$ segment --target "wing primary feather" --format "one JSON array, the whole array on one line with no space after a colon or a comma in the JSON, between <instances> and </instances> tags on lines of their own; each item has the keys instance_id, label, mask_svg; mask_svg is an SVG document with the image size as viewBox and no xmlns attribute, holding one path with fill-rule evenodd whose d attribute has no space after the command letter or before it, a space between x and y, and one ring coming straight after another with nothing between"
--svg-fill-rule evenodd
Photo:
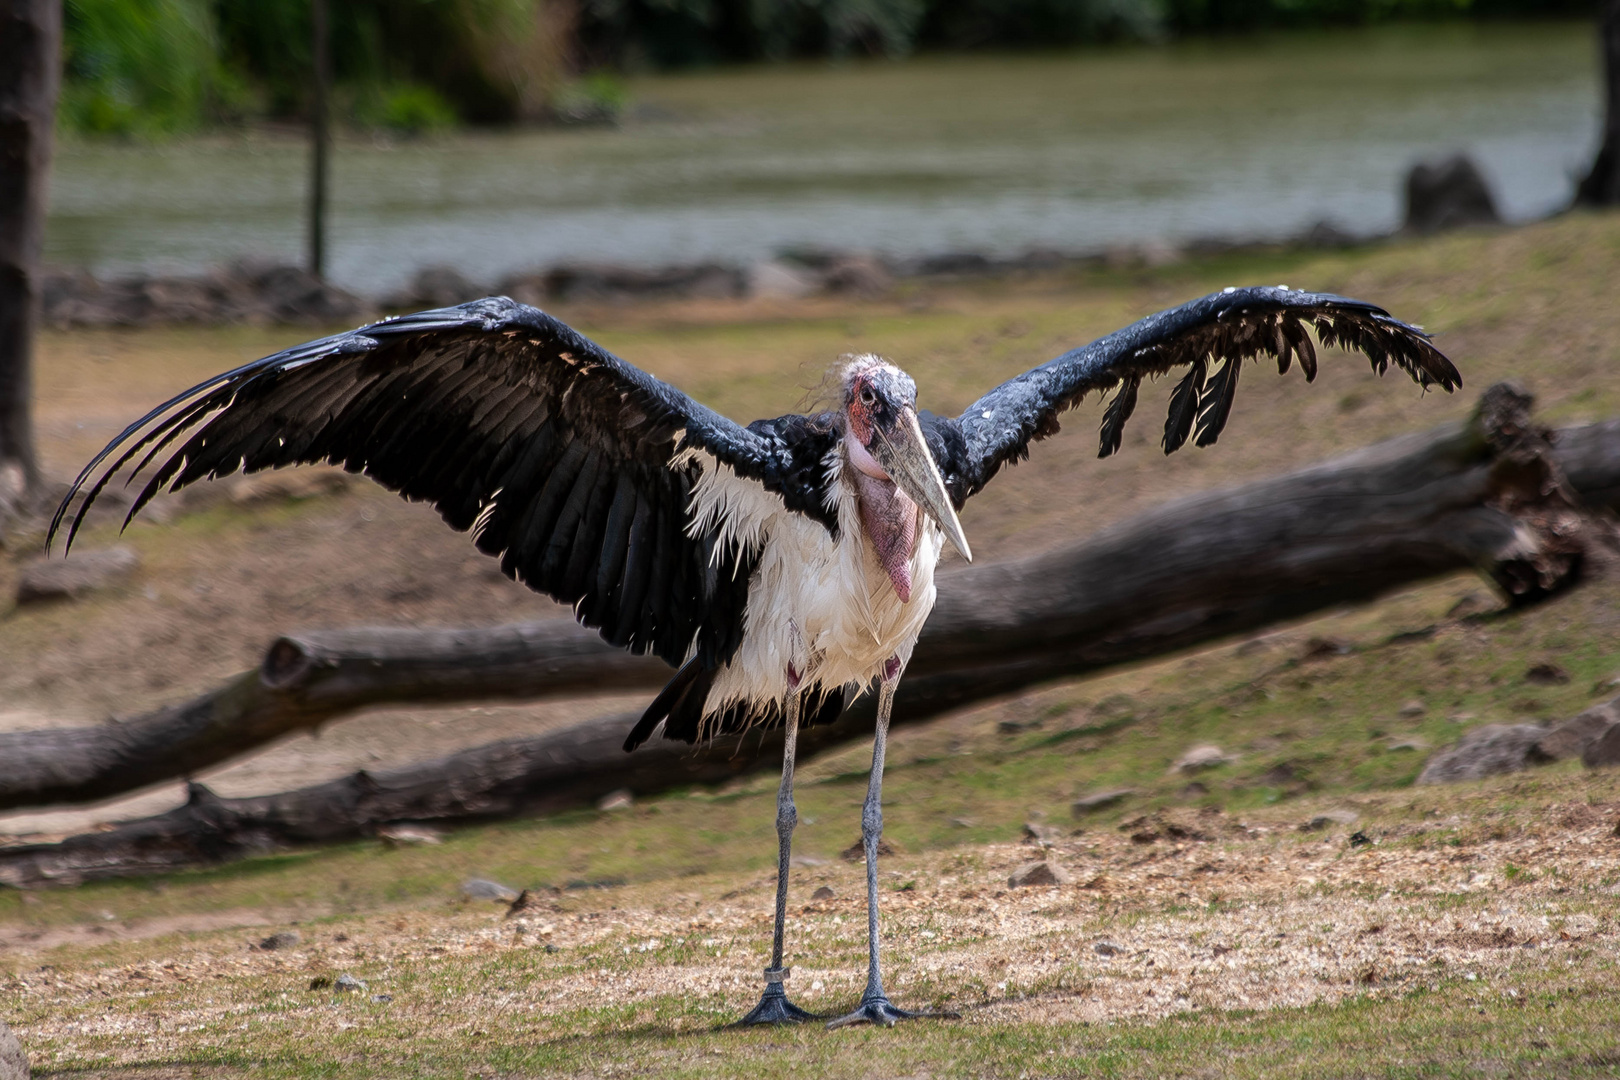
<instances>
[{"instance_id":1,"label":"wing primary feather","mask_svg":"<svg viewBox=\"0 0 1620 1080\"><path fill-rule=\"evenodd\" d=\"M1292 341L1302 370L1305 374L1308 383L1313 382L1317 375L1318 365L1315 347L1309 332L1301 322L1296 320L1291 323L1297 332Z\"/></svg>"},{"instance_id":2,"label":"wing primary feather","mask_svg":"<svg viewBox=\"0 0 1620 1080\"><path fill-rule=\"evenodd\" d=\"M1105 411L1100 430L1099 458L1105 458L1117 452L1121 445L1124 425L1133 413L1137 403L1140 377L1130 376L1122 380L1121 386Z\"/></svg>"},{"instance_id":3,"label":"wing primary feather","mask_svg":"<svg viewBox=\"0 0 1620 1080\"><path fill-rule=\"evenodd\" d=\"M619 632L609 641L616 646L629 646L639 654L647 651L647 639L641 635L643 602L646 596L652 551L656 541L653 532L654 509L645 495L639 489L636 493L636 506L630 527L619 606Z\"/></svg>"},{"instance_id":4,"label":"wing primary feather","mask_svg":"<svg viewBox=\"0 0 1620 1080\"><path fill-rule=\"evenodd\" d=\"M1196 446L1205 447L1215 444L1229 418L1243 359L1237 355L1229 355L1221 369L1211 379L1206 397L1207 403L1199 418Z\"/></svg>"},{"instance_id":5,"label":"wing primary feather","mask_svg":"<svg viewBox=\"0 0 1620 1080\"><path fill-rule=\"evenodd\" d=\"M1190 369L1173 391L1165 426L1163 440L1164 451L1167 455L1174 452L1184 445L1191 431L1197 412L1200 395L1207 370L1207 359L1200 355L1192 364Z\"/></svg>"}]
</instances>

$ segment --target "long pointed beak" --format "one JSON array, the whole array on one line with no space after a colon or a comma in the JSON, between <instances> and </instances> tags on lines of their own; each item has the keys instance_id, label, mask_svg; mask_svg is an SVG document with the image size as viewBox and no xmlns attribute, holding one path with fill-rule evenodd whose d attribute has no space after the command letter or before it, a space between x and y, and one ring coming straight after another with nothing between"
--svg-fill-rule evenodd
<instances>
[{"instance_id":1,"label":"long pointed beak","mask_svg":"<svg viewBox=\"0 0 1620 1080\"><path fill-rule=\"evenodd\" d=\"M872 454L893 481L913 500L935 518L952 544L967 561L972 561L971 551L940 474L926 445L915 410L905 407L892 433L878 428Z\"/></svg>"}]
</instances>

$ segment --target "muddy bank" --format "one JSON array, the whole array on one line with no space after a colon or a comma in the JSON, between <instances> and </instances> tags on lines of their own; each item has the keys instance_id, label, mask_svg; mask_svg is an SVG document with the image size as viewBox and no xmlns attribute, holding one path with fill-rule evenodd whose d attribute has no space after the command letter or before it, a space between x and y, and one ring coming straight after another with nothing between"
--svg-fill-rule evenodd
<instances>
[{"instance_id":1,"label":"muddy bank","mask_svg":"<svg viewBox=\"0 0 1620 1080\"><path fill-rule=\"evenodd\" d=\"M405 290L366 298L321 281L298 267L244 259L199 276L148 276L102 281L87 272L57 268L47 271L43 292L44 318L51 327L135 327L174 324L349 324L382 314L453 304L496 293L538 306L560 303L626 304L685 299L791 299L825 293L880 299L905 282L1011 277L1084 268L1125 269L1166 266L1185 259L1226 253L1345 247L1383 238L1351 236L1325 222L1284 243L1208 239L1177 247L1159 243L1114 247L1086 254L1036 248L1010 257L966 250L913 258L896 258L868 252L805 248L783 251L773 259L744 264L709 262L648 268L607 263L571 263L526 271L491 280L474 280L449 267L427 266L417 271Z\"/></svg>"}]
</instances>

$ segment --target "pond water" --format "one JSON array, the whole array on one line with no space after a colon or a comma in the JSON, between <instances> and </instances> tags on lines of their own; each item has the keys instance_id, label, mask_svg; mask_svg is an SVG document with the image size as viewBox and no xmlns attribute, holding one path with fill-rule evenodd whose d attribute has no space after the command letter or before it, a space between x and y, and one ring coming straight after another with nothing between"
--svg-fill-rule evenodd
<instances>
[{"instance_id":1,"label":"pond water","mask_svg":"<svg viewBox=\"0 0 1620 1080\"><path fill-rule=\"evenodd\" d=\"M340 284L373 295L399 286L421 265L451 265L481 283L515 270L575 261L654 265L705 260L748 262L797 245L860 249L904 257L966 250L1008 255L1035 248L1087 253L1118 244L1286 237L1324 220L1351 234L1382 232L1399 225L1401 177L1413 161L1463 149L1477 157L1510 219L1533 218L1563 205L1597 142L1599 63L1590 25L1403 28L1057 54L921 58L906 61L775 66L632 79L633 113L621 128L461 134L413 140L342 139L335 155L329 275ZM59 148L46 259L108 276L151 271L192 272L245 255L300 260L306 157L298 137L260 132L147 145L73 141Z\"/></svg>"}]
</instances>

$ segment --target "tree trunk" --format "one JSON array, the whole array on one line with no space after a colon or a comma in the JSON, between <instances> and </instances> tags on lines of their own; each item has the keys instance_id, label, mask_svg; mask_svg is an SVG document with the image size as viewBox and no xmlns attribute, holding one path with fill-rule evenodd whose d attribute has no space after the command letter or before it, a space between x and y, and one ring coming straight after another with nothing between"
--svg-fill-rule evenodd
<instances>
[{"instance_id":1,"label":"tree trunk","mask_svg":"<svg viewBox=\"0 0 1620 1080\"><path fill-rule=\"evenodd\" d=\"M61 25L60 0L0 0L0 517L27 492L37 489L40 478L31 429L31 350L40 307L40 263L45 222L46 192L59 78Z\"/></svg>"},{"instance_id":2,"label":"tree trunk","mask_svg":"<svg viewBox=\"0 0 1620 1080\"><path fill-rule=\"evenodd\" d=\"M896 700L895 724L917 723L966 704L1046 681L1135 660L1378 594L1436 574L1477 567L1522 602L1546 595L1574 580L1593 525L1576 514L1569 492L1620 506L1620 419L1559 433L1557 452L1527 417L1528 399L1504 386L1487 391L1474 423L1395 440L1288 476L1171 503L1078 545L1015 563L950 572ZM669 674L662 664L622 654L567 623L466 631L357 630L279 639L261 668L188 705L112 728L18 733L0 739L0 787L7 807L102 797L210 763L265 739L360 707L390 702L465 701L656 684ZM369 834L385 822L503 817L587 805L618 787L645 794L778 765L779 733L723 739L700 750L660 740L626 756L620 747L634 714L466 750L439 760L378 773L363 772L294 792L223 800L194 783L187 806L110 831L0 851L0 881L23 887L138 874ZM836 723L801 733L801 760L870 734L874 709L866 696Z\"/></svg>"},{"instance_id":3,"label":"tree trunk","mask_svg":"<svg viewBox=\"0 0 1620 1080\"><path fill-rule=\"evenodd\" d=\"M1620 0L1607 0L1604 6L1599 35L1600 45L1603 52L1606 94L1604 99L1605 119L1602 142L1590 171L1578 183L1575 201L1578 205L1601 206L1620 205Z\"/></svg>"}]
</instances>

